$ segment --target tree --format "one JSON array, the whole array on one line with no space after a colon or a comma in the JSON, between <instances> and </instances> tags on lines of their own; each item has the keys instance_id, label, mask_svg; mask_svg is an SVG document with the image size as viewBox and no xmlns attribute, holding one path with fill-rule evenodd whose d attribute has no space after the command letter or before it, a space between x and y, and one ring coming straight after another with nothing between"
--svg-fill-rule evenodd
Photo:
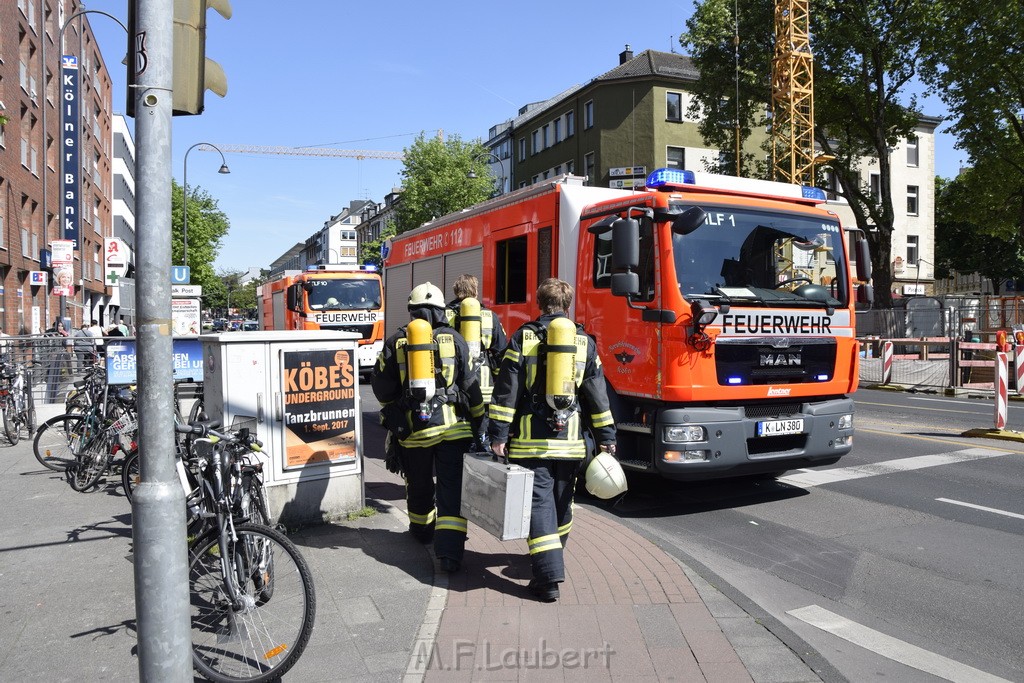
<instances>
[{"instance_id":1,"label":"tree","mask_svg":"<svg viewBox=\"0 0 1024 683\"><path fill-rule=\"evenodd\" d=\"M815 61L814 74L815 140L823 153L836 157L829 165L837 182L837 193L848 201L858 226L870 241L877 303L882 307L891 306L891 277L889 263L895 212L892 204L890 150L901 139L911 134L919 117L915 100L905 90L917 73L920 50L921 18L930 11L927 0L868 0L853 3L842 0L821 0L813 3L812 28ZM724 0L703 0L687 24L688 32L679 39L683 46L692 48L695 63L700 71L700 84L696 92L697 106L712 120L706 125L724 128L735 125L735 110L717 103L735 97L736 85L734 59L724 60L723 33L728 6ZM764 107L771 93L771 59L773 52L773 0L737 0L741 21L740 64L749 70L740 74L740 100ZM860 164L863 157L872 157L879 162L880 189L877 198L860 177ZM744 130L757 124L757 106L743 104Z\"/></svg>"},{"instance_id":2,"label":"tree","mask_svg":"<svg viewBox=\"0 0 1024 683\"><path fill-rule=\"evenodd\" d=\"M392 221L388 221L377 239L363 243L360 249L359 262L364 265L374 265L378 270L382 269L381 247L384 242L396 234L396 224Z\"/></svg>"},{"instance_id":3,"label":"tree","mask_svg":"<svg viewBox=\"0 0 1024 683\"><path fill-rule=\"evenodd\" d=\"M990 222L988 214L976 211L979 199L991 185L992 179L978 169L968 169L953 180L936 178L935 268L937 277L949 277L953 271L964 273L976 272L991 279L997 290L1002 283L1011 279L1024 279L1024 239L1018 231L1007 233L999 228L1004 222L997 216Z\"/></svg>"},{"instance_id":4,"label":"tree","mask_svg":"<svg viewBox=\"0 0 1024 683\"><path fill-rule=\"evenodd\" d=\"M403 189L400 202L396 205L397 235L414 229L431 220L473 205L490 197L494 189L494 181L486 166L487 151L479 141L463 142L459 136L453 136L446 140L436 137L427 138L422 132L410 147L404 150ZM478 176L473 179L467 178L471 169Z\"/></svg>"},{"instance_id":5,"label":"tree","mask_svg":"<svg viewBox=\"0 0 1024 683\"><path fill-rule=\"evenodd\" d=\"M984 216L983 232L1010 241L1015 236L1024 237L1024 78L1024 53L1018 47L1024 43L1024 6L1019 2L997 2L990 0L963 4L942 0L929 15L929 30L925 32L923 77L937 92L950 111L953 121L950 131L957 137L957 147L967 152L973 170L956 180L956 188L970 188L974 192L971 216Z\"/></svg>"},{"instance_id":6,"label":"tree","mask_svg":"<svg viewBox=\"0 0 1024 683\"><path fill-rule=\"evenodd\" d=\"M227 216L219 209L216 199L199 187L190 187L188 195L188 264L191 270L191 283L201 285L205 288L213 287L217 277L213 265L230 227ZM182 187L172 179L172 263L182 264L184 259L183 220L184 197Z\"/></svg>"}]
</instances>

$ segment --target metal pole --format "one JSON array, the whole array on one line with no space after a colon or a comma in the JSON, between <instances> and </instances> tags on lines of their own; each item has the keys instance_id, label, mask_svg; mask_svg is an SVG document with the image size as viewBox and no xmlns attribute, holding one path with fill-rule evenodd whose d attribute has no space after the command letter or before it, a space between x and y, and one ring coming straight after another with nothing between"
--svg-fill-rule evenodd
<instances>
[{"instance_id":1,"label":"metal pole","mask_svg":"<svg viewBox=\"0 0 1024 683\"><path fill-rule=\"evenodd\" d=\"M171 254L171 157L173 0L142 0L136 4L138 22L129 44L137 47L129 59L136 75L137 227L136 231L138 267L136 294L141 483L133 495L135 589L140 681L193 681L184 493L176 476L173 420L172 331L170 284Z\"/></svg>"},{"instance_id":2,"label":"metal pole","mask_svg":"<svg viewBox=\"0 0 1024 683\"><path fill-rule=\"evenodd\" d=\"M188 267L188 259L187 213L188 201L187 170L187 164L188 154L195 148L201 146L211 147L220 153L222 160L222 166L218 172L222 174L226 174L230 172L226 164L226 160L222 151L217 146L210 143L201 142L196 143L189 147L184 156L183 167L183 252L182 265Z\"/></svg>"}]
</instances>

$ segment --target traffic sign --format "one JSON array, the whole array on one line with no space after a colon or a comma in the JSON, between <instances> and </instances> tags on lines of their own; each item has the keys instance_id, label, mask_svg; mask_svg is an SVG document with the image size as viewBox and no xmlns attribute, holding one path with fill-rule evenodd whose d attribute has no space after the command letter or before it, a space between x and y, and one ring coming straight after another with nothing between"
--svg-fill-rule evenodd
<instances>
[{"instance_id":1,"label":"traffic sign","mask_svg":"<svg viewBox=\"0 0 1024 683\"><path fill-rule=\"evenodd\" d=\"M171 267L171 281L172 285L186 285L190 284L190 267L186 266L178 266L176 265Z\"/></svg>"}]
</instances>

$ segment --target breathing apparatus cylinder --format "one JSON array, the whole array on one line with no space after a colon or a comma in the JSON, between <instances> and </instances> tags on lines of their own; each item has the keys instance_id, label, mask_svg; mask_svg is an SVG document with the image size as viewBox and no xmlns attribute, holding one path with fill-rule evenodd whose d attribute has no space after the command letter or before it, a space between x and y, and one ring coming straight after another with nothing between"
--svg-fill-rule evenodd
<instances>
[{"instance_id":1,"label":"breathing apparatus cylinder","mask_svg":"<svg viewBox=\"0 0 1024 683\"><path fill-rule=\"evenodd\" d=\"M408 342L407 348L408 364L408 383L413 399L419 402L419 416L421 420L429 419L432 412L431 402L435 394L435 380L432 327L428 321L416 318L410 321L406 329Z\"/></svg>"},{"instance_id":2,"label":"breathing apparatus cylinder","mask_svg":"<svg viewBox=\"0 0 1024 683\"><path fill-rule=\"evenodd\" d=\"M469 348L471 359L479 360L481 352L481 306L479 301L472 297L466 297L460 303L459 313L460 321L460 333L464 338Z\"/></svg>"},{"instance_id":3,"label":"breathing apparatus cylinder","mask_svg":"<svg viewBox=\"0 0 1024 683\"><path fill-rule=\"evenodd\" d=\"M575 405L576 394L575 377L575 357L576 351L575 342L576 326L569 318L555 318L548 323L546 349L546 390L545 399L549 407L553 409L552 426L559 431L564 429Z\"/></svg>"}]
</instances>

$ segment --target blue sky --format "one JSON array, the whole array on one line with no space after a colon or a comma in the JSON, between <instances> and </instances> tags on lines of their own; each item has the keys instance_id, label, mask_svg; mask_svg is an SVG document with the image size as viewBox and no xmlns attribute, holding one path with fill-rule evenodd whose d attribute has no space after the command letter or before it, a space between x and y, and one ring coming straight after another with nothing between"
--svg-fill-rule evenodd
<instances>
[{"instance_id":1,"label":"blue sky","mask_svg":"<svg viewBox=\"0 0 1024 683\"><path fill-rule=\"evenodd\" d=\"M515 115L521 104L542 100L615 67L626 43L637 53L645 49L680 51L677 40L694 8L691 2L662 2L655 11L627 14L622 3L592 1L584 12L571 12L568 5L524 0L513 7L503 3L425 2L354 2L350 0L231 0L233 15L227 22L213 11L208 12L207 56L225 67L229 89L226 99L207 92L205 113L197 117L174 117L172 136L172 175L182 183L184 153L193 143L321 147L401 151L421 132L487 139L488 128ZM220 156L194 149L188 156L188 184L211 193L232 224L215 265L219 271L267 266L291 246L309 236L354 199L381 200L400 180L401 162L392 160L228 154L229 175L219 175ZM100 14L88 15L114 82L114 111L124 111L124 33L116 23ZM936 173L951 178L964 157L940 126L936 157ZM108 12L126 22L126 0L91 0L86 8ZM924 101L924 114L942 116L945 111L936 99Z\"/></svg>"}]
</instances>

